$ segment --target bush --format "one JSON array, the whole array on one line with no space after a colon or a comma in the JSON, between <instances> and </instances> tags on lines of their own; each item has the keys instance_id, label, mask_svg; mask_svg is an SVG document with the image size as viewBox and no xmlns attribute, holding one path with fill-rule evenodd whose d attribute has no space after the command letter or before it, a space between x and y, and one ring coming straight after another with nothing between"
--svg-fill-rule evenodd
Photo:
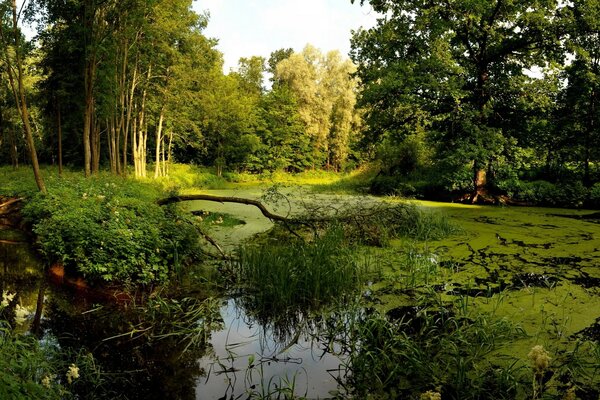
<instances>
[{"instance_id":1,"label":"bush","mask_svg":"<svg viewBox=\"0 0 600 400\"><path fill-rule=\"evenodd\" d=\"M553 183L546 181L536 181L530 182L514 180L499 186L510 195L512 194L515 199L533 204L547 206L581 207L585 203L588 196L588 190L579 180L572 183Z\"/></svg>"},{"instance_id":2,"label":"bush","mask_svg":"<svg viewBox=\"0 0 600 400\"><path fill-rule=\"evenodd\" d=\"M90 280L129 282L142 283L165 282L173 269L194 255L194 251L197 247L197 233L191 222L191 218L180 213L176 207L160 207L154 201L161 194L149 185L110 177L103 177L85 180L78 178L61 181L50 187L48 195L35 194L23 209L23 215L32 226L42 253L49 262L62 262L66 267L81 273Z\"/></svg>"},{"instance_id":3,"label":"bush","mask_svg":"<svg viewBox=\"0 0 600 400\"><path fill-rule=\"evenodd\" d=\"M600 207L600 183L596 183L590 188L589 193L589 204L591 207L598 208Z\"/></svg>"}]
</instances>

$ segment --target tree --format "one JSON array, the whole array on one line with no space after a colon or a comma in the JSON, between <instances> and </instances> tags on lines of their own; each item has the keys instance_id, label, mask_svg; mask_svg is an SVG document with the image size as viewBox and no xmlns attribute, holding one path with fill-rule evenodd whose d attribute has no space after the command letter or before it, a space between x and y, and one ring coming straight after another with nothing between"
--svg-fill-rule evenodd
<instances>
[{"instance_id":1,"label":"tree","mask_svg":"<svg viewBox=\"0 0 600 400\"><path fill-rule=\"evenodd\" d=\"M348 154L349 139L355 114L354 108L356 101L355 93L356 81L351 75L354 71L354 65L348 60L344 61L338 51L333 51L324 56L318 49L308 44L301 53L294 53L277 64L275 78L279 85L286 85L294 94L297 100L299 114L305 126L305 133L309 138L313 151L312 158L314 163L312 168L324 166L336 169L341 168Z\"/></svg>"},{"instance_id":2,"label":"tree","mask_svg":"<svg viewBox=\"0 0 600 400\"><path fill-rule=\"evenodd\" d=\"M26 139L37 187L43 193L47 193L43 179L40 170L31 124L28 103L25 94L23 62L24 64L23 43L23 38L18 25L20 13L17 12L16 0L9 1L5 1L0 4L0 36L6 72L19 114L23 123ZM12 33L12 39L5 30L4 23L9 12L13 17L9 19L12 23L11 29ZM12 49L13 55L10 55Z\"/></svg>"},{"instance_id":3,"label":"tree","mask_svg":"<svg viewBox=\"0 0 600 400\"><path fill-rule=\"evenodd\" d=\"M573 3L573 12L574 16L571 31L567 43L570 50L574 55L574 60L565 69L565 78L567 83L562 92L559 101L559 124L565 145L572 159L582 164L583 174L583 180L586 185L592 185L591 168L592 162L600 158L598 150L600 143L600 22L600 2L596 0L578 0Z\"/></svg>"},{"instance_id":4,"label":"tree","mask_svg":"<svg viewBox=\"0 0 600 400\"><path fill-rule=\"evenodd\" d=\"M508 144L503 125L503 108L501 102L505 88L512 88L511 81L521 78L526 70L536 65L544 66L551 56L560 52L559 40L563 34L563 21L568 12L565 4L555 0L525 1L490 1L448 0L437 3L418 0L369 0L375 11L384 15L373 29L354 32L351 57L358 65L358 75L362 83L361 105L367 109L367 125L374 141L388 135L406 135L424 128L438 134L437 141L444 144L444 157L452 156L457 166L469 159L473 173L473 202L486 189L485 174L495 157L502 153Z\"/></svg>"},{"instance_id":5,"label":"tree","mask_svg":"<svg viewBox=\"0 0 600 400\"><path fill-rule=\"evenodd\" d=\"M310 144L309 138L304 133L304 126L298 111L297 101L291 90L286 85L278 85L262 97L260 104L257 128L257 134L261 141L256 153L256 162L249 168L261 173L263 169L271 171L280 170L285 170L293 172L298 172L308 169L312 164Z\"/></svg>"},{"instance_id":6,"label":"tree","mask_svg":"<svg viewBox=\"0 0 600 400\"><path fill-rule=\"evenodd\" d=\"M265 58L258 56L253 56L249 58L240 58L237 74L238 74L241 80L241 89L250 95L260 96L264 90L263 83L263 77L265 70Z\"/></svg>"}]
</instances>

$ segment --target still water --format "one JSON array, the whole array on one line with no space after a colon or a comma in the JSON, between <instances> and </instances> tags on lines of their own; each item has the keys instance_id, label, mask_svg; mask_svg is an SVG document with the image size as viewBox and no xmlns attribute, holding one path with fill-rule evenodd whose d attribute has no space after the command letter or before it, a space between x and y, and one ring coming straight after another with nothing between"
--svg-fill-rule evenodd
<instances>
[{"instance_id":1,"label":"still water","mask_svg":"<svg viewBox=\"0 0 600 400\"><path fill-rule=\"evenodd\" d=\"M224 302L221 312L224 323L224 329L212 333L210 342L214 350L199 361L206 375L198 379L196 390L197 399L243 398L245 394L251 393L276 395L281 388L294 387L296 395L312 398L326 397L338 388L337 381L343 373L341 365L343 360L331 353L339 349L332 349L318 339L318 331L313 324L305 322L289 328L283 338L278 336L276 327L262 325L247 315L233 298Z\"/></svg>"},{"instance_id":2,"label":"still water","mask_svg":"<svg viewBox=\"0 0 600 400\"><path fill-rule=\"evenodd\" d=\"M242 300L224 297L220 302L220 329L208 332L208 341L204 346L188 348L176 340L157 340L149 335L127 333L133 329L164 324L169 322L153 320L143 311L132 306L109 304L90 297L88 293L51 284L43 272L43 265L24 239L0 244L0 291L16 294L21 309L26 310L25 320L16 328L20 333L37 330L43 341L56 342L64 350L92 352L110 386L102 396L121 396L132 399L245 399L252 395L272 395L291 390L297 395L309 398L327 398L338 389L338 380L343 377L343 358L333 354L339 351L334 344L326 343L319 337L320 324L300 314L275 320L271 319L260 321L246 313Z\"/></svg>"}]
</instances>

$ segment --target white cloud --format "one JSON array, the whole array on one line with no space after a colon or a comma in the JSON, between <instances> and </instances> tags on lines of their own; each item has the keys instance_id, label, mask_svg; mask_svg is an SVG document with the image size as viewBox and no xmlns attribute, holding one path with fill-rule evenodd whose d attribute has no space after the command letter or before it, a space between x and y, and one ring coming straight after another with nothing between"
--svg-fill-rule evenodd
<instances>
[{"instance_id":1,"label":"white cloud","mask_svg":"<svg viewBox=\"0 0 600 400\"><path fill-rule=\"evenodd\" d=\"M298 52L309 42L324 51L338 49L345 55L349 50L350 31L361 26L373 26L376 16L367 9L347 0L204 0L195 4L195 10L209 9L211 16L206 34L219 40L219 50L224 53L226 71L235 66L240 57L259 55L267 57L275 49L292 47Z\"/></svg>"}]
</instances>

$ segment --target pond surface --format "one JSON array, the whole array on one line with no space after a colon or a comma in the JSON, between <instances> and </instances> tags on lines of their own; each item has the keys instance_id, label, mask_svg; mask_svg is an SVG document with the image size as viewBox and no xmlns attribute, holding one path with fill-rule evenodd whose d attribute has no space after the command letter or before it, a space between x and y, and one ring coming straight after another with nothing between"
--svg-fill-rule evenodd
<instances>
[{"instance_id":1,"label":"pond surface","mask_svg":"<svg viewBox=\"0 0 600 400\"><path fill-rule=\"evenodd\" d=\"M18 293L20 304L30 312L27 322L18 329L25 332L39 316L45 337L54 337L64 347L89 349L107 371L127 378L112 385L114 393L128 393L131 398L229 399L248 398L249 394L275 393L283 387L294 386L295 394L312 398L326 398L340 389L337 381L344 378L344 356L338 356L340 349L322 337L322 319L313 321L308 315L292 318L283 326L253 317L240 300L223 293L218 308L223 324L209 333L208 343L201 348L187 349L175 340L152 341L142 336L121 336L144 319L130 310L90 301L78 293L47 285L42 266L19 232L0 231L0 290ZM407 271L405 254L413 251L430 260L426 270L420 272L444 299L463 297L478 310L507 318L523 327L528 336L499 351L524 358L532 345L541 342L554 349L567 348L574 338L600 339L600 223L593 211L538 208L511 208L456 205L418 201L420 207L447 215L462 229L461 233L441 241L413 244L406 240L396 240L390 248L375 250L380 275L369 288L368 306L387 312L411 304L418 281L407 290L409 278L414 279L414 271ZM213 226L209 233L231 251L242 241L273 226L256 208L244 205L203 202L190 202L188 209L229 213L246 222L229 228ZM336 196L319 195L310 198L310 202L326 208L346 200ZM213 194L258 198L263 194L258 189L240 191L209 191ZM276 211L283 215L298 208L300 200L295 199L288 205L281 203Z\"/></svg>"},{"instance_id":2,"label":"pond surface","mask_svg":"<svg viewBox=\"0 0 600 400\"><path fill-rule=\"evenodd\" d=\"M220 310L224 323L224 330L213 331L210 342L214 351L200 360L201 367L206 371L206 375L198 380L196 391L198 399L221 399L224 395L228 398L243 398L244 394L251 393L276 395L279 389L294 386L296 394L310 398L327 397L330 392L334 392L338 389L337 380L342 375L341 366L342 360L318 338L318 331L308 320L284 328L290 329L282 336L274 327L261 325L243 311L243 307L239 307L234 299L228 299Z\"/></svg>"}]
</instances>

